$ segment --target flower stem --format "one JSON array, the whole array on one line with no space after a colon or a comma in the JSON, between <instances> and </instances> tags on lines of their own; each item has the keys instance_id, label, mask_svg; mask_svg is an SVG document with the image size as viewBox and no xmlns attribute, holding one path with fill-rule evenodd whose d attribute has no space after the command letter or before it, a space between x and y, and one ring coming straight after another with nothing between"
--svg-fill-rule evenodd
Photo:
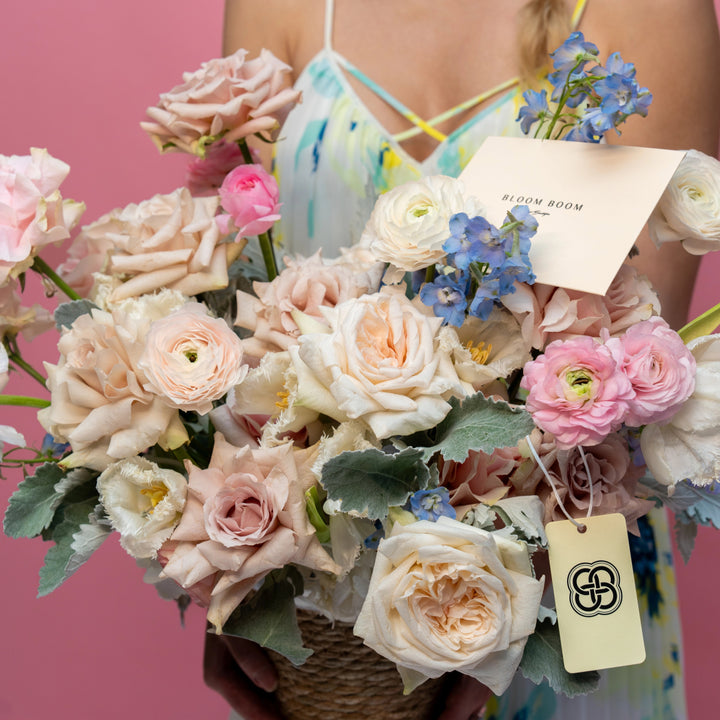
<instances>
[{"instance_id":1,"label":"flower stem","mask_svg":"<svg viewBox=\"0 0 720 720\"><path fill-rule=\"evenodd\" d=\"M23 370L43 386L46 387L46 379L33 367L22 358L19 353L12 351L8 353L8 360L10 361Z\"/></svg>"},{"instance_id":2,"label":"flower stem","mask_svg":"<svg viewBox=\"0 0 720 720\"><path fill-rule=\"evenodd\" d=\"M0 395L0 405L21 406L27 407L44 408L48 407L51 404L49 400L25 396L7 395Z\"/></svg>"},{"instance_id":3,"label":"flower stem","mask_svg":"<svg viewBox=\"0 0 720 720\"><path fill-rule=\"evenodd\" d=\"M254 164L254 160L251 153L246 141L243 137L238 142L239 147L242 153L245 163L250 164Z\"/></svg>"},{"instance_id":4,"label":"flower stem","mask_svg":"<svg viewBox=\"0 0 720 720\"><path fill-rule=\"evenodd\" d=\"M61 290L70 300L80 300L81 296L74 291L64 280L62 280L48 264L38 256L36 256L33 263L32 268L41 275L45 276L55 284L57 288Z\"/></svg>"}]
</instances>

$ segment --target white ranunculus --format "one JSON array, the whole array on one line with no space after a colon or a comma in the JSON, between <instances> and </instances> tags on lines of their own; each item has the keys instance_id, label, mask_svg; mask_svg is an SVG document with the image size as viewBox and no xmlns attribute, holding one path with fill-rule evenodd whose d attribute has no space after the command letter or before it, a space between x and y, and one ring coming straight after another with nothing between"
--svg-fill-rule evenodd
<instances>
[{"instance_id":1,"label":"white ranunculus","mask_svg":"<svg viewBox=\"0 0 720 720\"><path fill-rule=\"evenodd\" d=\"M449 220L455 214L469 209L461 181L446 176L436 175L403 184L381 195L378 199L359 243L368 248L377 260L390 263L402 271L415 271L432 265L444 257L443 243L450 237Z\"/></svg>"},{"instance_id":2,"label":"white ranunculus","mask_svg":"<svg viewBox=\"0 0 720 720\"><path fill-rule=\"evenodd\" d=\"M696 150L689 150L674 175L648 221L648 225L651 237L658 246L667 242L680 242L689 253L699 255L711 251L720 249L720 161Z\"/></svg>"},{"instance_id":3,"label":"white ranunculus","mask_svg":"<svg viewBox=\"0 0 720 720\"><path fill-rule=\"evenodd\" d=\"M441 350L436 338L442 320L428 314L409 301L400 289L385 288L379 293L347 301L325 312L332 332L302 335L298 346L289 348L297 376L297 394L294 405L310 408L340 421L359 420L368 425L378 439L407 434L436 426L450 410L448 399L452 396L462 397L473 390L459 380L448 351Z\"/></svg>"},{"instance_id":4,"label":"white ranunculus","mask_svg":"<svg viewBox=\"0 0 720 720\"><path fill-rule=\"evenodd\" d=\"M667 423L646 425L641 436L641 449L648 467L657 481L669 487L686 479L697 485L709 485L720 476L720 334L697 338L687 344L696 361L695 390L677 413Z\"/></svg>"},{"instance_id":5,"label":"white ranunculus","mask_svg":"<svg viewBox=\"0 0 720 720\"><path fill-rule=\"evenodd\" d=\"M533 578L526 545L442 516L437 522L421 521L404 526L396 523L390 536L380 542L368 593L353 631L372 649L396 663L408 691L430 678L436 678L449 671L458 671L473 677L499 695L507 689L520 662L527 639L534 630L544 583Z\"/></svg>"},{"instance_id":6,"label":"white ranunculus","mask_svg":"<svg viewBox=\"0 0 720 720\"><path fill-rule=\"evenodd\" d=\"M113 528L121 534L121 546L134 558L154 558L161 545L169 538L180 519L185 503L187 491L187 482L184 476L170 469L163 469L142 457L132 457L110 465L98 478L97 483L100 499L110 519Z\"/></svg>"}]
</instances>

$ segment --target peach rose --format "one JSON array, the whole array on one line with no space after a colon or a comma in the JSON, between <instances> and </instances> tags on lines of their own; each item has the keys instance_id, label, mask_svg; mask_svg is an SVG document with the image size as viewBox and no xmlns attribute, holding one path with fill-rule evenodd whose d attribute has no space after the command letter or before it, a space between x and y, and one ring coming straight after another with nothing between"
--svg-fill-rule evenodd
<instances>
[{"instance_id":1,"label":"peach rose","mask_svg":"<svg viewBox=\"0 0 720 720\"><path fill-rule=\"evenodd\" d=\"M147 379L144 388L160 396L173 408L207 414L213 407L213 402L221 398L247 374L248 367L243 361L242 347L239 339L223 320L210 317L205 307L198 303L188 303L169 315L153 322L147 336L145 349L138 362L138 367L144 372Z\"/></svg>"},{"instance_id":2,"label":"peach rose","mask_svg":"<svg viewBox=\"0 0 720 720\"><path fill-rule=\"evenodd\" d=\"M139 123L162 152L173 150L203 156L206 144L220 137L229 142L258 133L270 133L279 128L290 109L299 101L301 93L289 87L291 68L264 48L256 59L246 60L247 50L240 49L232 55L203 63L198 71L183 74L183 83L160 95L158 106L146 109L150 120Z\"/></svg>"},{"instance_id":3,"label":"peach rose","mask_svg":"<svg viewBox=\"0 0 720 720\"><path fill-rule=\"evenodd\" d=\"M39 422L57 440L70 443L73 453L61 463L67 467L84 466L103 471L113 461L137 455L157 443L166 448L176 448L188 440L176 409L171 408L157 395L144 389L146 378L138 366L138 361L143 351L151 319L142 320L118 309L113 313L95 310L77 318L71 327L63 331L58 344L60 359L57 365L45 364L52 404L38 413Z\"/></svg>"},{"instance_id":4,"label":"peach rose","mask_svg":"<svg viewBox=\"0 0 720 720\"><path fill-rule=\"evenodd\" d=\"M436 338L442 321L409 301L400 289L385 288L381 292L349 300L325 311L331 329L329 333L314 333L301 336L299 345L289 349L297 375L298 391L295 403L342 421L357 419L368 425L379 439L406 434L433 427L444 418L451 407L447 401L452 396L464 397L472 389L461 382L453 366L449 352L442 350Z\"/></svg>"},{"instance_id":5,"label":"peach rose","mask_svg":"<svg viewBox=\"0 0 720 720\"><path fill-rule=\"evenodd\" d=\"M227 266L242 251L242 244L221 244L221 236L214 219L219 203L218 197L193 198L185 187L166 195L157 195L150 199L115 210L85 228L76 242L96 245L90 254L101 257L87 260L87 268L96 267L104 273L114 276L122 282L110 294L110 301L116 303L124 299L150 293L164 287L177 290L188 296L226 287L228 283ZM113 240L110 248L104 247L103 237Z\"/></svg>"},{"instance_id":6,"label":"peach rose","mask_svg":"<svg viewBox=\"0 0 720 720\"><path fill-rule=\"evenodd\" d=\"M78 221L85 208L84 204L62 199L58 189L70 170L67 164L54 158L44 149L32 148L29 156L0 156L0 286L10 278L16 278L31 266L37 250L48 244L59 242L69 237L69 231Z\"/></svg>"},{"instance_id":7,"label":"peach rose","mask_svg":"<svg viewBox=\"0 0 720 720\"><path fill-rule=\"evenodd\" d=\"M534 630L544 583L533 578L526 545L442 516L437 522L421 521L405 525L396 523L390 536L380 542L369 589L354 630L376 652L396 663L408 692L428 678L436 678L449 671L457 671L474 677L499 695L507 689L520 662L527 639Z\"/></svg>"},{"instance_id":8,"label":"peach rose","mask_svg":"<svg viewBox=\"0 0 720 720\"><path fill-rule=\"evenodd\" d=\"M188 589L208 577L215 576L208 611L208 619L220 632L225 621L255 585L269 572L292 562L317 570L335 573L340 570L321 546L308 519L304 492L316 483L310 470L312 451L296 451L288 444L270 448L237 448L228 443L217 433L209 468L200 469L188 463L188 496L182 520L170 539L174 544L164 568L164 574Z\"/></svg>"},{"instance_id":9,"label":"peach rose","mask_svg":"<svg viewBox=\"0 0 720 720\"><path fill-rule=\"evenodd\" d=\"M359 272L352 265L344 263L325 263L319 251L307 259L299 257L285 259L286 268L271 282L253 282L253 288L257 297L238 290L236 325L252 331L254 335L242 342L247 353L260 358L268 351L285 350L296 343L301 332L296 321L298 311L323 324L327 324L321 308L332 307L351 298L356 298L377 288L382 270L381 264L375 264L364 272Z\"/></svg>"},{"instance_id":10,"label":"peach rose","mask_svg":"<svg viewBox=\"0 0 720 720\"><path fill-rule=\"evenodd\" d=\"M660 313L660 306L657 296L645 277L639 276L633 266L623 265L613 281L605 297L537 283L533 285L516 284L516 292L503 296L502 303L510 310L521 325L523 338L531 347L542 349L553 340L567 340L580 335L599 338L602 330L606 330L613 336L619 335L633 324Z\"/></svg>"}]
</instances>

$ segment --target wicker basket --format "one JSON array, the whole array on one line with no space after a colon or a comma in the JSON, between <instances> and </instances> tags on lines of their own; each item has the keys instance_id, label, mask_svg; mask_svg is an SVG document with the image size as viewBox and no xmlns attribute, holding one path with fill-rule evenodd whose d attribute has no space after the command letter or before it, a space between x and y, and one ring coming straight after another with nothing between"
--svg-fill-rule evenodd
<instances>
[{"instance_id":1,"label":"wicker basket","mask_svg":"<svg viewBox=\"0 0 720 720\"><path fill-rule=\"evenodd\" d=\"M395 665L377 654L352 633L352 625L345 623L332 623L325 617L300 611L298 618L305 645L314 651L304 665L295 668L285 657L272 653L278 672L278 687L276 695L285 716L288 720L393 720L435 720L439 715L436 706L442 692L443 679L426 681L409 695L403 695L403 685Z\"/></svg>"}]
</instances>

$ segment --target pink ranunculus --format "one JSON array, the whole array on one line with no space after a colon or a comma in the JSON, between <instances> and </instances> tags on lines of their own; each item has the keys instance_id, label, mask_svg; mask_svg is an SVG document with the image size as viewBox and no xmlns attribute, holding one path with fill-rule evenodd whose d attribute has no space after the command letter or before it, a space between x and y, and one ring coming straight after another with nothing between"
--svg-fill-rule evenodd
<instances>
[{"instance_id":1,"label":"pink ranunculus","mask_svg":"<svg viewBox=\"0 0 720 720\"><path fill-rule=\"evenodd\" d=\"M186 185L193 196L215 195L230 171L244 163L244 158L242 152L236 143L218 141L207 147L204 158L195 157L188 164L186 179Z\"/></svg>"},{"instance_id":2,"label":"pink ranunculus","mask_svg":"<svg viewBox=\"0 0 720 720\"><path fill-rule=\"evenodd\" d=\"M638 481L644 470L634 464L628 450L627 442L616 434L610 434L603 441L584 450L585 462L578 449L560 450L544 457L543 461L553 480L563 506L572 517L579 519L586 517L590 503L590 486L592 485L592 515L619 513L623 515L631 532L638 534L637 520L655 507L653 502L636 496ZM537 473L541 478L535 492L543 502L545 509L544 523L560 520L565 518L551 485L539 468Z\"/></svg>"},{"instance_id":3,"label":"pink ranunculus","mask_svg":"<svg viewBox=\"0 0 720 720\"><path fill-rule=\"evenodd\" d=\"M237 315L235 324L252 331L253 336L243 341L244 348L251 355L261 357L268 351L284 350L297 343L300 332L295 317L298 311L326 325L327 323L322 311L322 307L333 307L347 300L375 290L379 283L383 266L376 263L364 272L359 272L357 267L344 263L328 263L323 261L319 251L308 258L285 259L286 267L271 283L253 282L254 296L241 291L237 292Z\"/></svg>"},{"instance_id":4,"label":"pink ranunculus","mask_svg":"<svg viewBox=\"0 0 720 720\"><path fill-rule=\"evenodd\" d=\"M634 395L632 385L622 370L622 356L618 348L606 345L586 336L564 341L556 341L547 346L543 355L525 365L521 387L529 391L526 406L537 426L553 434L559 447L565 449L580 445L595 445L621 425L627 413L628 404Z\"/></svg>"},{"instance_id":5,"label":"pink ranunculus","mask_svg":"<svg viewBox=\"0 0 720 720\"><path fill-rule=\"evenodd\" d=\"M639 276L634 268L628 265L623 265L611 284L606 295L602 296L537 283L533 285L516 285L516 292L503 297L502 301L520 323L524 340L533 347L541 350L550 342L581 336L599 338L604 330L616 337L632 324L647 319L660 311L659 301L646 278Z\"/></svg>"},{"instance_id":6,"label":"pink ranunculus","mask_svg":"<svg viewBox=\"0 0 720 720\"><path fill-rule=\"evenodd\" d=\"M631 327L617 342L621 342L624 353L623 369L632 384L635 394L629 405L628 414L624 422L631 426L639 426L651 423L660 423L671 418L693 392L696 364L695 359L678 334L660 317L654 317Z\"/></svg>"},{"instance_id":7,"label":"pink ranunculus","mask_svg":"<svg viewBox=\"0 0 720 720\"><path fill-rule=\"evenodd\" d=\"M226 234L235 228L241 237L258 235L267 231L280 217L279 213L280 205L278 201L279 190L276 180L259 163L236 166L225 178L219 190L221 205L228 215L219 215L216 219L221 231Z\"/></svg>"},{"instance_id":8,"label":"pink ranunculus","mask_svg":"<svg viewBox=\"0 0 720 720\"><path fill-rule=\"evenodd\" d=\"M69 171L69 166L63 162L54 158L44 149L32 148L29 156L0 156L0 286L10 278L14 278L29 268L38 249L50 243L56 243L68 238L70 229L76 224L85 208L84 204L62 199L59 188Z\"/></svg>"},{"instance_id":9,"label":"pink ranunculus","mask_svg":"<svg viewBox=\"0 0 720 720\"><path fill-rule=\"evenodd\" d=\"M338 573L340 569L321 546L308 519L304 493L316 482L311 470L315 451L297 451L289 443L271 448L236 448L217 434L209 467L203 470L188 463L188 496L182 520L170 539L174 545L166 547L164 574L188 589L211 575L215 580L209 603L208 619L219 630L232 612L257 582L272 570L294 562L319 571Z\"/></svg>"},{"instance_id":10,"label":"pink ranunculus","mask_svg":"<svg viewBox=\"0 0 720 720\"><path fill-rule=\"evenodd\" d=\"M188 303L167 316L155 321L151 326L146 339L145 349L137 364L147 378L144 388L159 395L170 406L181 410L207 414L213 407L213 401L218 400L223 396L247 374L248 367L243 361L242 347L239 339L227 324L221 319L211 317L204 306L198 303Z\"/></svg>"},{"instance_id":11,"label":"pink ranunculus","mask_svg":"<svg viewBox=\"0 0 720 720\"><path fill-rule=\"evenodd\" d=\"M247 51L241 49L228 57L215 59L205 63L196 72L184 73L182 84L161 95L157 106L147 109L149 121L141 122L141 126L150 136L161 151L175 150L203 156L207 139L221 137L230 142L258 133L272 133L277 130L292 107L299 101L301 93L290 87L291 68L264 48L256 59L246 60Z\"/></svg>"},{"instance_id":12,"label":"pink ranunculus","mask_svg":"<svg viewBox=\"0 0 720 720\"><path fill-rule=\"evenodd\" d=\"M16 335L20 332L26 340L30 340L55 326L52 314L40 305L35 303L32 307L25 307L21 305L21 298L17 292L18 280L9 280L7 284L0 287L0 340L7 335Z\"/></svg>"}]
</instances>

